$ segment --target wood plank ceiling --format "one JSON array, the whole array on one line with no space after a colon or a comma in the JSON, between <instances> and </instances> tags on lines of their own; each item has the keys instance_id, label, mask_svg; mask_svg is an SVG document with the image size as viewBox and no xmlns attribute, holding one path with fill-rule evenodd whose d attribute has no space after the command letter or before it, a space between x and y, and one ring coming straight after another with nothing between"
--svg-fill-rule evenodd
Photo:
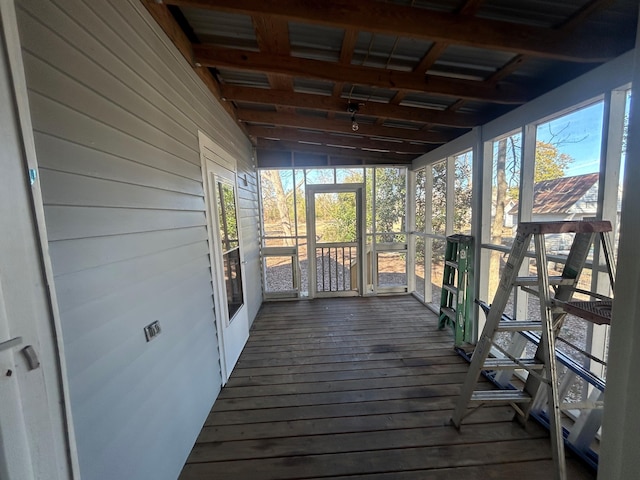
<instances>
[{"instance_id":1,"label":"wood plank ceiling","mask_svg":"<svg viewBox=\"0 0 640 480\"><path fill-rule=\"evenodd\" d=\"M258 167L381 164L406 164L421 155L593 68L633 48L638 14L638 0L517 0L239 0L141 0L233 118L239 122L256 146Z\"/></svg>"}]
</instances>

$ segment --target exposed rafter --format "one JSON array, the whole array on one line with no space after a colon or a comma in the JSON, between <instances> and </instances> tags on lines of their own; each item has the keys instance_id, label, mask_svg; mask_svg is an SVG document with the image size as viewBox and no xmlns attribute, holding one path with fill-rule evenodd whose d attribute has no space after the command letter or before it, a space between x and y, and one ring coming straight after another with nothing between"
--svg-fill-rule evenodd
<instances>
[{"instance_id":1,"label":"exposed rafter","mask_svg":"<svg viewBox=\"0 0 640 480\"><path fill-rule=\"evenodd\" d=\"M331 120L306 116L242 109L238 109L238 119L243 122L267 125L273 125L313 129L341 133L352 133L351 122L334 119ZM362 136L398 139L417 142L441 144L451 140L451 137L441 133L433 132L426 132L411 129L380 126L375 126L360 124L357 134Z\"/></svg>"},{"instance_id":2,"label":"exposed rafter","mask_svg":"<svg viewBox=\"0 0 640 480\"><path fill-rule=\"evenodd\" d=\"M216 47L209 45L193 45L194 59L197 64L210 67L223 67L242 70L277 73L306 78L314 78L338 82L347 82L386 88L408 90L421 92L428 91L429 94L506 104L518 104L526 102L532 95L524 89L508 85L496 86L485 85L479 82L460 80L393 70L334 63L302 58L267 54L242 50Z\"/></svg>"},{"instance_id":3,"label":"exposed rafter","mask_svg":"<svg viewBox=\"0 0 640 480\"><path fill-rule=\"evenodd\" d=\"M365 160L377 160L382 162L397 163L409 163L419 155L412 154L402 154L386 152L368 151L358 149L354 149L322 146L278 140L262 139L257 140L257 149L297 152L303 152L317 154L322 154L346 158L356 158Z\"/></svg>"},{"instance_id":4,"label":"exposed rafter","mask_svg":"<svg viewBox=\"0 0 640 480\"><path fill-rule=\"evenodd\" d=\"M349 147L355 149L364 149L385 150L394 153L398 153L418 155L428 152L433 148L430 144L422 144L410 143L403 141L392 141L373 138L360 137L356 135L348 135L332 134L325 131L300 131L299 129L288 127L276 127L250 126L247 129L250 136L274 140L283 140L293 142L301 142L312 144L331 146L340 146Z\"/></svg>"},{"instance_id":5,"label":"exposed rafter","mask_svg":"<svg viewBox=\"0 0 640 480\"><path fill-rule=\"evenodd\" d=\"M286 91L226 85L222 87L221 92L223 97L228 100L251 103L277 105L334 112L346 112L348 100L324 95L284 92ZM454 113L432 109L402 106L373 102L366 102L359 105L359 114L423 123L463 128L470 128L480 123L482 119L470 114Z\"/></svg>"},{"instance_id":6,"label":"exposed rafter","mask_svg":"<svg viewBox=\"0 0 640 480\"><path fill-rule=\"evenodd\" d=\"M155 20L161 27L169 37L184 57L192 64L193 52L191 43L174 18L168 9L166 5L160 4L152 0L142 0L144 5ZM196 73L217 99L221 100L220 87L219 83L211 74L209 70L200 66L194 65L193 68ZM234 106L221 101L223 108L235 119L235 111Z\"/></svg>"},{"instance_id":7,"label":"exposed rafter","mask_svg":"<svg viewBox=\"0 0 640 480\"><path fill-rule=\"evenodd\" d=\"M608 60L622 53L614 40L586 33L568 39L544 28L442 12L368 0L324 0L320 2L311 2L303 0L164 0L171 4L251 15L274 15L285 19L306 23L313 23L344 28L356 28L376 33L380 33L504 51L575 62L600 62Z\"/></svg>"},{"instance_id":8,"label":"exposed rafter","mask_svg":"<svg viewBox=\"0 0 640 480\"><path fill-rule=\"evenodd\" d=\"M569 4L548 2L537 7L533 18L530 4L516 2L507 9L486 0L454 0L448 13L426 2L375 0L142 0L196 72L256 145L273 158L286 158L305 165L388 163L420 155L544 93L557 84L570 79L633 47L638 7L634 0L584 0L572 8ZM351 114L354 110L360 128L353 128ZM306 149L302 157L291 152ZM532 68L521 68L529 61Z\"/></svg>"}]
</instances>

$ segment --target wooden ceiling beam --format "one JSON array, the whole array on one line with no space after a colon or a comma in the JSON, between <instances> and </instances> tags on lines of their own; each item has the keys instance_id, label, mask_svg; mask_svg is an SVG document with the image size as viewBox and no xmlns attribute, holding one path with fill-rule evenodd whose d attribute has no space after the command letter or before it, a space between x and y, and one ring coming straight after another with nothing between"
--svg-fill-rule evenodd
<instances>
[{"instance_id":1,"label":"wooden ceiling beam","mask_svg":"<svg viewBox=\"0 0 640 480\"><path fill-rule=\"evenodd\" d=\"M334 147L321 146L278 140L258 139L257 144L257 149L270 150L287 151L303 153L311 153L332 156L366 159L373 159L390 163L409 163L419 155L413 154L408 154L404 155L396 153L390 153Z\"/></svg>"},{"instance_id":2,"label":"wooden ceiling beam","mask_svg":"<svg viewBox=\"0 0 640 480\"><path fill-rule=\"evenodd\" d=\"M563 22L555 27L561 36L565 37L571 33L575 28L585 21L590 16L613 3L616 0L592 0L575 12ZM484 81L488 84L494 85L521 67L531 56L521 54L514 57L502 67L495 72L488 78Z\"/></svg>"},{"instance_id":3,"label":"wooden ceiling beam","mask_svg":"<svg viewBox=\"0 0 640 480\"><path fill-rule=\"evenodd\" d=\"M592 15L616 2L616 0L592 0L572 14L567 20L556 26L556 29L558 29L565 33L570 32L586 20Z\"/></svg>"},{"instance_id":4,"label":"wooden ceiling beam","mask_svg":"<svg viewBox=\"0 0 640 480\"><path fill-rule=\"evenodd\" d=\"M350 121L343 121L336 119L327 119L280 113L241 109L237 109L238 120L247 123L293 127L327 131L348 134L354 133ZM360 124L357 132L357 136L376 137L403 140L424 143L432 143L441 144L450 141L454 137L437 132L425 132L411 129L368 125Z\"/></svg>"},{"instance_id":5,"label":"wooden ceiling beam","mask_svg":"<svg viewBox=\"0 0 640 480\"><path fill-rule=\"evenodd\" d=\"M327 62L324 61L226 48L209 45L193 45L194 59L197 64L210 67L222 67L240 70L286 74L293 77L314 78L337 82L344 82L386 88L425 92L436 95L505 104L523 104L531 98L531 92L511 85L489 86L474 81L453 79L401 71Z\"/></svg>"},{"instance_id":6,"label":"wooden ceiling beam","mask_svg":"<svg viewBox=\"0 0 640 480\"><path fill-rule=\"evenodd\" d=\"M567 19L554 28L564 37L568 35L578 26L585 21L591 15L603 9L616 0L592 0L576 11ZM484 82L488 85L495 85L517 70L533 56L519 54L514 57L508 62L488 77ZM449 108L448 111L453 111L458 110ZM464 103L463 101L457 108L461 107Z\"/></svg>"},{"instance_id":7,"label":"wooden ceiling beam","mask_svg":"<svg viewBox=\"0 0 640 480\"><path fill-rule=\"evenodd\" d=\"M262 52L290 55L290 46L288 26L288 21L270 16L253 16L252 21L256 35L257 44ZM293 81L291 77L286 75L270 73L268 78L271 88L286 91L293 91ZM279 107L278 111L294 113L291 109L284 107Z\"/></svg>"},{"instance_id":8,"label":"wooden ceiling beam","mask_svg":"<svg viewBox=\"0 0 640 480\"><path fill-rule=\"evenodd\" d=\"M355 28L369 32L455 44L575 62L604 62L621 54L628 46L621 48L614 38L605 38L588 32L568 38L564 38L551 29L431 10L368 0L325 0L314 5L306 0L163 0L169 4L251 15L272 15L297 22L319 24L341 28Z\"/></svg>"},{"instance_id":9,"label":"wooden ceiling beam","mask_svg":"<svg viewBox=\"0 0 640 480\"><path fill-rule=\"evenodd\" d=\"M429 68L431 68L436 61L446 49L450 45L443 42L438 42L440 43L435 43L421 60L419 64L413 69L414 73L421 74L425 74Z\"/></svg>"},{"instance_id":10,"label":"wooden ceiling beam","mask_svg":"<svg viewBox=\"0 0 640 480\"><path fill-rule=\"evenodd\" d=\"M317 110L347 113L348 99L330 96L273 90L258 88L226 85L221 88L222 95L226 100L250 103L276 105ZM476 115L446 112L441 110L387 104L375 102L366 102L359 106L358 114L372 116L461 128L470 128L483 123L483 119Z\"/></svg>"},{"instance_id":11,"label":"wooden ceiling beam","mask_svg":"<svg viewBox=\"0 0 640 480\"><path fill-rule=\"evenodd\" d=\"M358 30L350 28L345 30L342 43L339 62L343 64L350 64L353 57L354 51L358 36ZM333 94L336 98L340 96L344 87L344 82L335 82L333 90Z\"/></svg>"},{"instance_id":12,"label":"wooden ceiling beam","mask_svg":"<svg viewBox=\"0 0 640 480\"><path fill-rule=\"evenodd\" d=\"M258 138L296 142L314 143L329 146L339 146L350 147L356 149L364 149L386 150L390 152L398 153L419 155L430 151L433 147L428 144L419 144L404 142L396 142L381 140L374 138L359 137L356 135L336 135L328 132L316 131L301 131L295 128L283 127L248 126L247 128L249 135Z\"/></svg>"},{"instance_id":13,"label":"wooden ceiling beam","mask_svg":"<svg viewBox=\"0 0 640 480\"><path fill-rule=\"evenodd\" d=\"M220 89L220 85L207 68L194 64L193 59L193 55L192 44L176 21L166 5L160 4L152 0L142 0L143 4L154 19L170 39L193 68L195 72L212 93L220 102L222 106L232 118L236 119L235 107L231 104L222 100Z\"/></svg>"}]
</instances>

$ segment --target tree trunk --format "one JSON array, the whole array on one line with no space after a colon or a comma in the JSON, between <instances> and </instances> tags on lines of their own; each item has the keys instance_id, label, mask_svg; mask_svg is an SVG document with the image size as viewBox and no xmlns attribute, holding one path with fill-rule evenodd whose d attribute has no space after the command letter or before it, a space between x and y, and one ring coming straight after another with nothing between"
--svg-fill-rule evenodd
<instances>
[{"instance_id":1,"label":"tree trunk","mask_svg":"<svg viewBox=\"0 0 640 480\"><path fill-rule=\"evenodd\" d=\"M284 237L295 237L295 229L292 224L289 209L289 205L286 194L284 190L279 170L264 170L261 174L270 181L273 186L276 201L276 205L280 217L281 225ZM285 245L294 245L294 238L286 238L284 241Z\"/></svg>"},{"instance_id":2,"label":"tree trunk","mask_svg":"<svg viewBox=\"0 0 640 480\"><path fill-rule=\"evenodd\" d=\"M506 149L507 143L505 139L499 141L498 146L498 153L496 163L496 194L495 213L492 225L491 238L491 243L495 245L501 245L502 243L505 214L505 209L507 197L506 164ZM502 256L501 252L493 251L490 258L489 275L489 293L495 292L500 278L500 261Z\"/></svg>"}]
</instances>

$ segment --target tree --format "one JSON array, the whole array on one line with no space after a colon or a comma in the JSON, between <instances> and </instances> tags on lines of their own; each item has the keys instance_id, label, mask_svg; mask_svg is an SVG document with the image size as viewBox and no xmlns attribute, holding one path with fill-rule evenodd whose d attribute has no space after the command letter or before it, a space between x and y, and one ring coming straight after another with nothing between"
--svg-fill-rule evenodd
<instances>
[{"instance_id":1,"label":"tree","mask_svg":"<svg viewBox=\"0 0 640 480\"><path fill-rule=\"evenodd\" d=\"M379 168L375 170L376 189L375 194L376 208L375 223L376 231L381 233L402 232L406 230L405 224L406 214L406 170L398 168ZM395 235L385 235L384 241L395 241Z\"/></svg>"},{"instance_id":2,"label":"tree","mask_svg":"<svg viewBox=\"0 0 640 480\"><path fill-rule=\"evenodd\" d=\"M471 234L472 204L472 152L467 152L461 155L458 155L455 159L454 199L454 207L453 228L455 233Z\"/></svg>"},{"instance_id":3,"label":"tree","mask_svg":"<svg viewBox=\"0 0 640 480\"><path fill-rule=\"evenodd\" d=\"M286 193L282 182L281 173L279 170L263 170L261 174L263 194L263 209L266 209L265 213L265 217L273 216L273 206L277 210L284 237L284 241L286 245L293 245L293 238L295 235L295 228L291 220L290 207L291 199L291 195Z\"/></svg>"},{"instance_id":4,"label":"tree","mask_svg":"<svg viewBox=\"0 0 640 480\"><path fill-rule=\"evenodd\" d=\"M506 205L510 199L517 200L519 196L520 164L519 143L521 136L518 134L499 140L495 163L495 210L491 232L491 242L495 245L502 245ZM534 176L533 180L534 184L541 181L564 177L568 165L574 160L569 155L559 152L559 143L552 143L536 141ZM490 292L496 288L499 277L500 262L501 256L500 252L492 251L489 268Z\"/></svg>"},{"instance_id":5,"label":"tree","mask_svg":"<svg viewBox=\"0 0 640 480\"><path fill-rule=\"evenodd\" d=\"M557 145L540 141L536 142L535 162L534 183L563 177L569 164L573 162L573 158L564 153L560 153Z\"/></svg>"},{"instance_id":6,"label":"tree","mask_svg":"<svg viewBox=\"0 0 640 480\"><path fill-rule=\"evenodd\" d=\"M445 234L446 226L446 188L447 182L446 173L446 160L432 165L433 182L431 203L432 207L432 222L433 232L437 234Z\"/></svg>"}]
</instances>

